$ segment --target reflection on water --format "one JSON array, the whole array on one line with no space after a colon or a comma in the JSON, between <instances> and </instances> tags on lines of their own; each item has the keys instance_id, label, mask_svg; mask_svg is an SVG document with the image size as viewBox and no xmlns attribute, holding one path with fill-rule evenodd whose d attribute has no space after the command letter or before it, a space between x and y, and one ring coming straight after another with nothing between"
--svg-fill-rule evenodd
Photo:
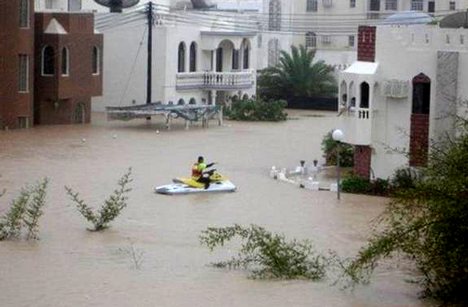
<instances>
[{"instance_id":1,"label":"reflection on water","mask_svg":"<svg viewBox=\"0 0 468 307\"><path fill-rule=\"evenodd\" d=\"M268 173L272 165L294 166L302 159L309 162L321 157L320 146L322 136L334 127L336 119L332 113L319 118L308 112L293 114L298 119L282 123L242 123L228 122L222 127L213 126L207 130L196 126L186 131L181 123L169 131L163 130L162 120L106 123L102 115L96 114L93 125L40 127L22 131L0 132L0 187L8 190L0 205L0 214L6 210L6 200L11 199L22 185L47 175L51 180L47 207L41 223L40 242L0 242L0 306L286 306L428 306L429 303L418 300L416 287L403 281L410 276L405 268L389 263L379 270L372 283L351 293L330 285L332 280L320 282L298 281L257 281L246 279L246 272L221 270L206 266L211 262L227 257L235 250L226 249L211 254L198 243L198 234L208 226L226 226L234 223L247 224L254 223L299 239L311 239L319 250L335 249L342 255L353 255L365 241L370 221L382 211L386 199L349 195L344 195L340 203L334 193L305 191L269 178ZM102 233L91 233L85 230L87 226L65 195L63 186L68 185L79 191L88 203L98 205L115 187L117 181L129 166L133 167L133 190L130 195L130 204L109 230ZM219 162L217 168L238 186L238 192L230 194L194 195L172 197L153 194L153 186L169 183L173 177L188 174L193 160L203 154L208 161ZM132 247L141 254L141 268L137 270L128 252Z\"/></svg>"}]
</instances>

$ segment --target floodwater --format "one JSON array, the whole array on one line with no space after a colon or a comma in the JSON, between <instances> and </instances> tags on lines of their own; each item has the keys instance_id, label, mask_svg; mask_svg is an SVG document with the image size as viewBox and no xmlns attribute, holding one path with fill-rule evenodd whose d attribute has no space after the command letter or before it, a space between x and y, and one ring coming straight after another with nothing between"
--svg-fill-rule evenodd
<instances>
[{"instance_id":1,"label":"floodwater","mask_svg":"<svg viewBox=\"0 0 468 307\"><path fill-rule=\"evenodd\" d=\"M339 202L334 193L306 191L268 178L270 166L296 166L301 158L309 162L321 156L320 143L323 135L335 126L336 116L303 111L293 113L293 119L283 123L249 123L227 122L221 128L213 123L208 130L197 126L185 131L182 123L174 123L171 131L166 131L161 120L124 122L106 122L101 114L95 114L92 125L39 127L29 130L0 132L0 189L7 188L7 194L1 198L0 213L5 212L9 200L16 195L21 186L47 176L51 180L45 213L40 222L40 240L36 242L18 241L0 242L0 306L429 306L430 302L418 300L418 287L406 281L412 277L410 268L389 261L377 271L370 285L360 286L350 293L332 285L333 277L320 282L302 281L261 281L248 279L248 272L212 268L208 263L235 255L235 245L211 253L199 244L198 236L207 226L227 226L236 223L244 225L257 224L292 238L311 239L319 251L336 250L341 256L351 256L363 245L370 229L370 221L382 211L386 199L345 194ZM96 206L116 188L116 182L128 167L132 167L134 180L128 206L106 232L93 233L86 230L87 225L65 194L64 185L74 187L87 202ZM238 187L238 191L231 194L171 196L155 195L152 190L154 186L169 183L173 177L189 174L191 165L198 155L204 155L208 161L218 161L218 170L229 177ZM140 261L138 270L131 256L132 249Z\"/></svg>"}]
</instances>

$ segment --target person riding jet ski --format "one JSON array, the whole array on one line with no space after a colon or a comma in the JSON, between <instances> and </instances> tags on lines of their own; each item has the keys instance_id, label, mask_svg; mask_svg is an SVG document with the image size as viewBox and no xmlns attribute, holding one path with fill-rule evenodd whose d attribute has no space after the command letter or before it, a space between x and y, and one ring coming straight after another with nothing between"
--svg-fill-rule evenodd
<instances>
[{"instance_id":1,"label":"person riding jet ski","mask_svg":"<svg viewBox=\"0 0 468 307\"><path fill-rule=\"evenodd\" d=\"M210 185L210 176L209 172L205 172L204 173L205 169L212 167L215 163L205 164L203 156L199 156L197 162L193 164L192 169L192 179L205 185L205 189L208 189Z\"/></svg>"}]
</instances>

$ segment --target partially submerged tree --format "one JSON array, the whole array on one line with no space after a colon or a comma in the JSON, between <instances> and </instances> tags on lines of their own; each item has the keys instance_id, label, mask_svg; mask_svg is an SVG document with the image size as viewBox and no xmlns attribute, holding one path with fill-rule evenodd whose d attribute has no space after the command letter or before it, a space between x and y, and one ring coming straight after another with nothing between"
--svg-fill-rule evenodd
<instances>
[{"instance_id":1,"label":"partially submerged tree","mask_svg":"<svg viewBox=\"0 0 468 307\"><path fill-rule=\"evenodd\" d=\"M325 257L318 255L313 251L312 246L309 241L287 241L283 235L273 234L261 227L254 225L247 227L243 227L239 225L235 225L230 227L216 228L209 228L200 235L201 244L205 245L211 250L217 247L222 247L227 242L237 237L243 241L241 248L237 256L227 261L215 263L214 266L218 267L239 268L239 267L252 269L252 277L257 278L292 279L302 278L316 280L322 279L325 275L325 268L327 261Z\"/></svg>"},{"instance_id":2,"label":"partially submerged tree","mask_svg":"<svg viewBox=\"0 0 468 307\"><path fill-rule=\"evenodd\" d=\"M260 73L258 81L258 91L260 96L268 100L273 99L284 99L289 100L295 98L335 96L337 92L336 80L333 72L333 68L321 61L314 62L315 50L309 50L301 44L299 48L292 45L290 54L282 50L279 61L277 66L264 69Z\"/></svg>"},{"instance_id":3,"label":"partially submerged tree","mask_svg":"<svg viewBox=\"0 0 468 307\"><path fill-rule=\"evenodd\" d=\"M428 167L424 170L422 179L397 191L391 203L379 220L385 228L375 234L366 247L362 249L346 268L346 274L356 283L368 281L369 276L382 258L390 257L396 252L402 252L415 261L417 267L421 274L419 281L424 288L427 296L435 297L447 302L468 303L468 293L465 288L468 283L468 168L468 121L460 118L461 122L461 129L459 134L453 138L448 137L443 141L432 145Z\"/></svg>"},{"instance_id":4,"label":"partially submerged tree","mask_svg":"<svg viewBox=\"0 0 468 307\"><path fill-rule=\"evenodd\" d=\"M103 206L96 212L81 199L78 192L74 192L71 188L66 186L65 188L68 194L77 207L78 211L82 214L85 219L93 224L93 231L100 231L109 227L109 223L115 219L127 205L128 196L127 195L132 189L127 187L131 182L131 167L128 170L118 182L118 187L105 201Z\"/></svg>"}]
</instances>

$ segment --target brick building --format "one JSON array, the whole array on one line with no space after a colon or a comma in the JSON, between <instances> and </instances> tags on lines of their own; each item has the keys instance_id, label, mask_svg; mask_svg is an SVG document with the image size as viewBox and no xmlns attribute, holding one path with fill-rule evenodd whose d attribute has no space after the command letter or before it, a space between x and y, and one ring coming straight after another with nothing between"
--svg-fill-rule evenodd
<instances>
[{"instance_id":1,"label":"brick building","mask_svg":"<svg viewBox=\"0 0 468 307\"><path fill-rule=\"evenodd\" d=\"M91 97L102 95L102 70L103 36L94 32L94 18L92 14L80 13L34 13L34 0L9 0L0 2L0 129L28 128L33 124L60 124L85 123L90 121Z\"/></svg>"},{"instance_id":2,"label":"brick building","mask_svg":"<svg viewBox=\"0 0 468 307\"><path fill-rule=\"evenodd\" d=\"M103 39L102 34L94 34L94 18L92 14L80 13L36 13L35 20L35 58L37 65L35 65L35 89L34 102L35 106L34 119L34 124L59 124L86 123L90 121L91 103L91 97L102 95L102 53Z\"/></svg>"},{"instance_id":3,"label":"brick building","mask_svg":"<svg viewBox=\"0 0 468 307\"><path fill-rule=\"evenodd\" d=\"M6 1L0 1L0 129L7 127L10 128L24 128L29 127L32 123L33 111L34 47L34 15L33 10L34 4L34 0L10 0Z\"/></svg>"}]
</instances>

